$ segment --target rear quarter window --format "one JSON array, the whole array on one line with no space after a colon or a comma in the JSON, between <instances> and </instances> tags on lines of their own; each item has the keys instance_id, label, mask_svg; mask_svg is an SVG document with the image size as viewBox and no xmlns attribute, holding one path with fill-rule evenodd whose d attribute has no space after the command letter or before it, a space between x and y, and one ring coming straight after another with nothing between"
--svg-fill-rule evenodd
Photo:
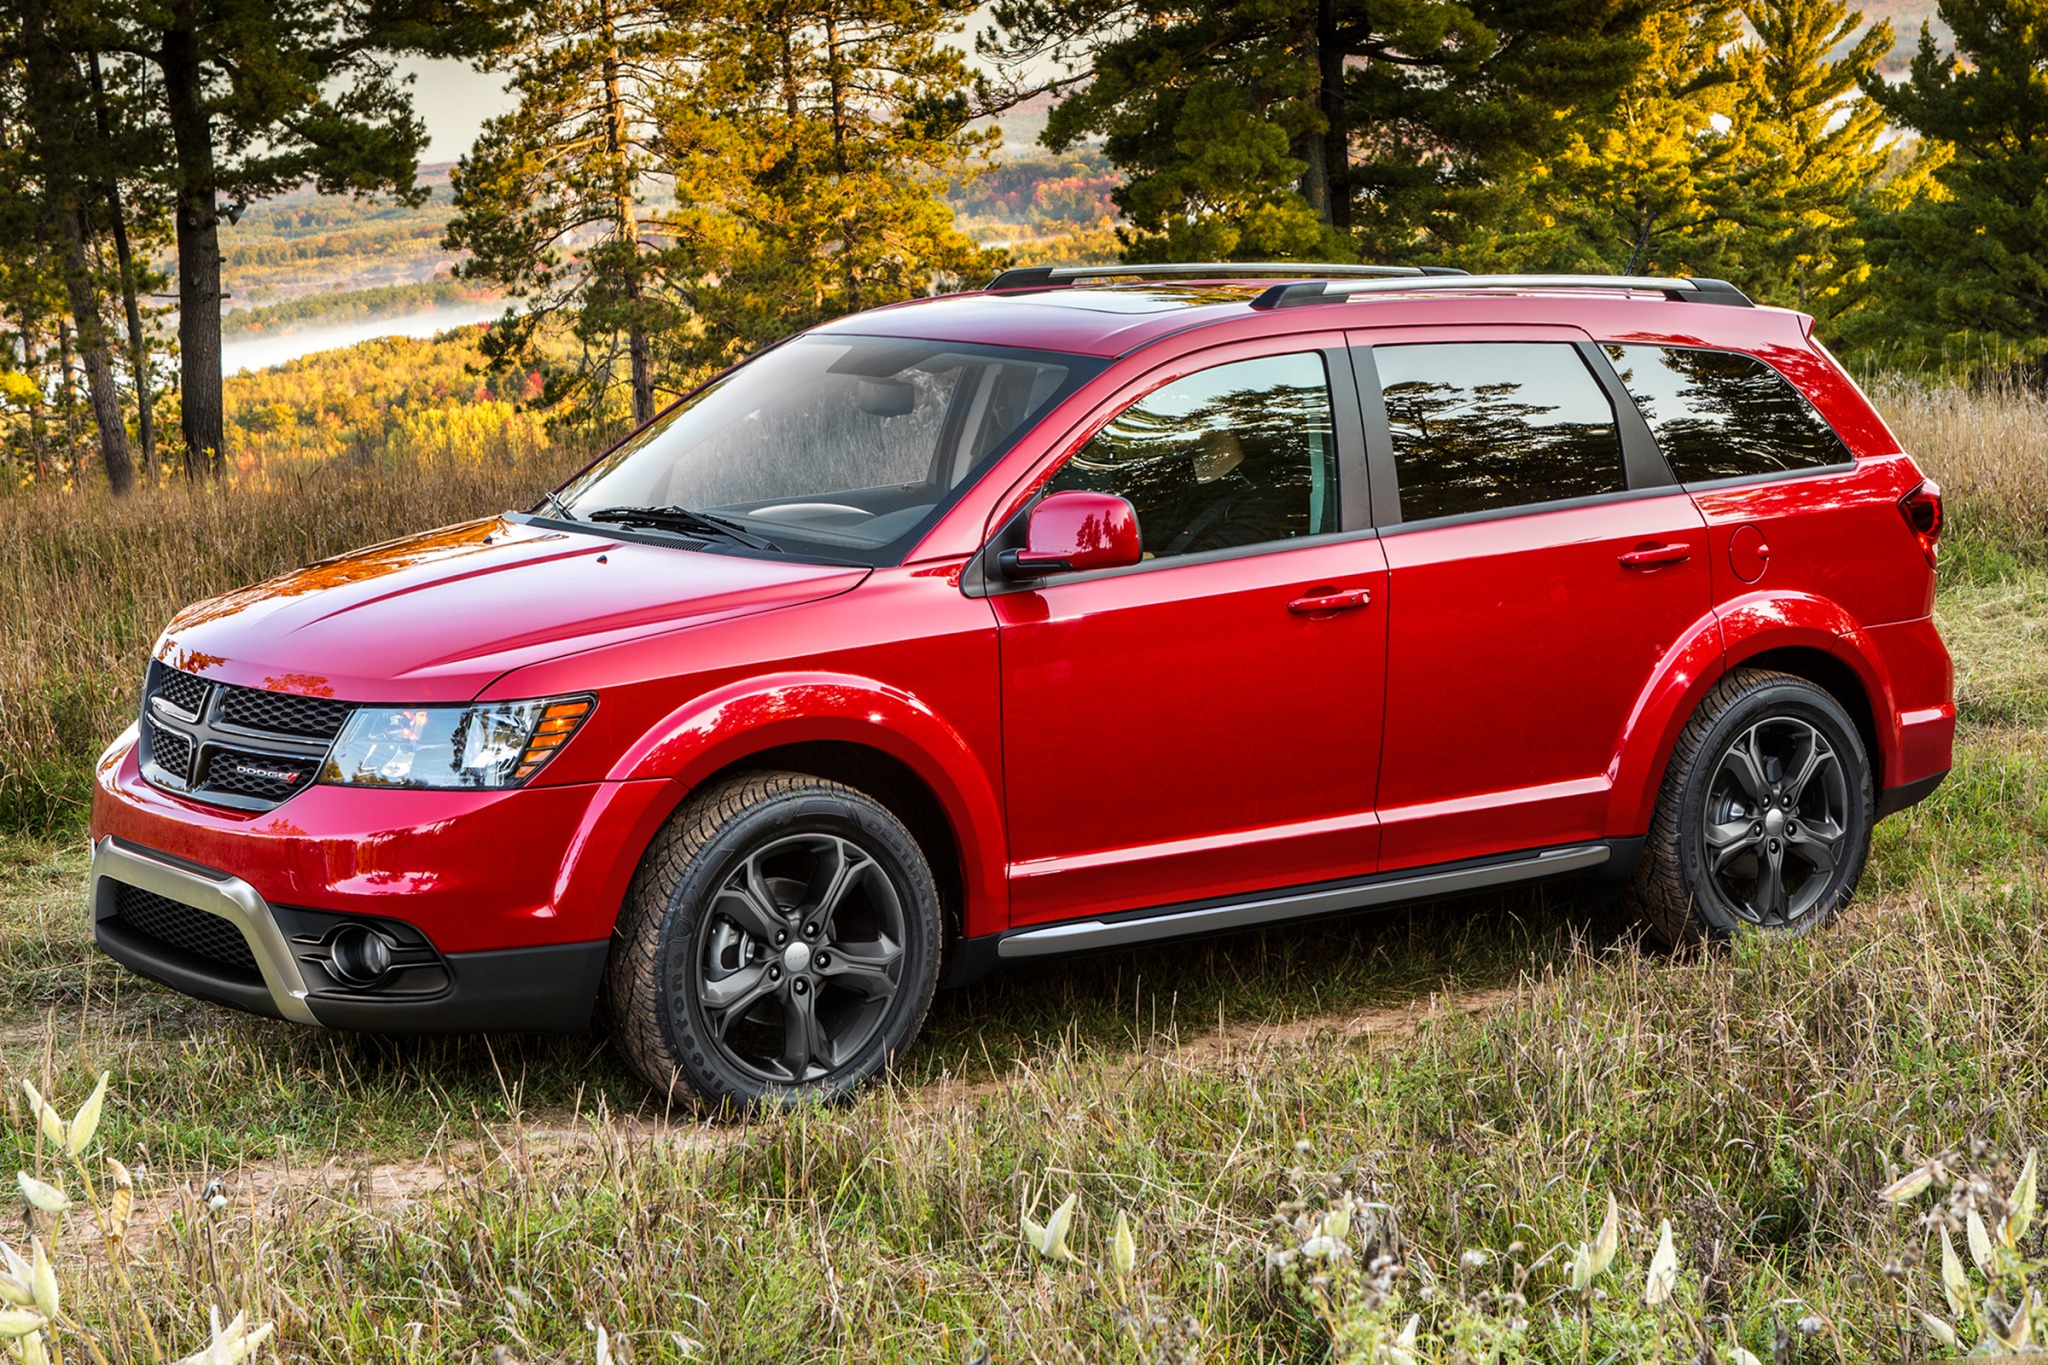
<instances>
[{"instance_id":1,"label":"rear quarter window","mask_svg":"<svg viewBox=\"0 0 2048 1365\"><path fill-rule=\"evenodd\" d=\"M1658 443L1675 476L1682 484L1758 476L1848 464L1853 459L1845 445L1798 389L1765 362L1746 354L1712 349L1611 344L1604 347Z\"/></svg>"}]
</instances>

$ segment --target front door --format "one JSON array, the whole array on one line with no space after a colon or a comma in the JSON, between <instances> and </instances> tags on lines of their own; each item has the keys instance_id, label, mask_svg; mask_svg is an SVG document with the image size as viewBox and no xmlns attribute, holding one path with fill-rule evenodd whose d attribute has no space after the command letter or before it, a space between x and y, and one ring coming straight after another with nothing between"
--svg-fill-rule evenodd
<instances>
[{"instance_id":1,"label":"front door","mask_svg":"<svg viewBox=\"0 0 2048 1365\"><path fill-rule=\"evenodd\" d=\"M1382 865L1391 870L1640 832L1606 829L1615 768L1634 708L1667 654L1711 612L1708 547L1702 516L1673 481L1601 356L1584 340L1552 328L1483 340L1387 333L1358 354L1383 540L1389 563L1387 726L1378 803L1383 829ZM1397 506L1378 498L1384 483L1396 491Z\"/></svg>"},{"instance_id":2,"label":"front door","mask_svg":"<svg viewBox=\"0 0 2048 1365\"><path fill-rule=\"evenodd\" d=\"M1349 386L1342 349L1226 358L1147 389L1065 459L1045 490L1087 489L1124 495L1137 509L1146 558L1135 568L1069 575L997 591L1013 924L1043 922L1359 875L1376 867L1377 839L1373 809L1384 674L1386 569L1371 531L1345 531L1343 468L1359 469L1356 453L1339 450L1331 377Z\"/></svg>"}]
</instances>

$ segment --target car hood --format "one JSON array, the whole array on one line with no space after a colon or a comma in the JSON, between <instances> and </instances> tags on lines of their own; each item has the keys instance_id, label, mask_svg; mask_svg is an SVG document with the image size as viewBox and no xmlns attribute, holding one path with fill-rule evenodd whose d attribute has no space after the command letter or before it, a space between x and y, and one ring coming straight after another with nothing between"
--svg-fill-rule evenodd
<instances>
[{"instance_id":1,"label":"car hood","mask_svg":"<svg viewBox=\"0 0 2048 1365\"><path fill-rule=\"evenodd\" d=\"M809 601L851 589L872 571L865 568L808 564L625 541L546 524L497 517L433 531L336 557L188 607L167 628L154 653L166 665L237 685L362 701L467 701L510 669L620 640Z\"/></svg>"}]
</instances>

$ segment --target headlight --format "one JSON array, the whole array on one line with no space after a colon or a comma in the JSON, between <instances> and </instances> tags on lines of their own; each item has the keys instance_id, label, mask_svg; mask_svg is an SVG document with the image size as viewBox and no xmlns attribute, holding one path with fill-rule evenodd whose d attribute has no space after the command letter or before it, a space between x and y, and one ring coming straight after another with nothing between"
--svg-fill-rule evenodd
<instances>
[{"instance_id":1,"label":"headlight","mask_svg":"<svg viewBox=\"0 0 2048 1365\"><path fill-rule=\"evenodd\" d=\"M352 713L320 773L320 781L336 784L429 789L500 789L518 786L532 776L563 746L594 708L593 698L577 697L453 707L364 707Z\"/></svg>"}]
</instances>

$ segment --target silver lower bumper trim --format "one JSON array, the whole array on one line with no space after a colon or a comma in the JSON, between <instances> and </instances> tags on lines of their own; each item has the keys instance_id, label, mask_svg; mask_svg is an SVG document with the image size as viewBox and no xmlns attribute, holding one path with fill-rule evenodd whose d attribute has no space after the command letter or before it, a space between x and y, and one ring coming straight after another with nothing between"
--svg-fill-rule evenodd
<instances>
[{"instance_id":1,"label":"silver lower bumper trim","mask_svg":"<svg viewBox=\"0 0 2048 1365\"><path fill-rule=\"evenodd\" d=\"M116 913L112 883L125 883L231 922L242 933L254 957L267 990L280 1015L297 1023L319 1024L307 1002L308 990L298 965L265 900L247 882L223 873L203 872L158 858L107 836L95 842L88 888L88 903L95 923Z\"/></svg>"}]
</instances>

